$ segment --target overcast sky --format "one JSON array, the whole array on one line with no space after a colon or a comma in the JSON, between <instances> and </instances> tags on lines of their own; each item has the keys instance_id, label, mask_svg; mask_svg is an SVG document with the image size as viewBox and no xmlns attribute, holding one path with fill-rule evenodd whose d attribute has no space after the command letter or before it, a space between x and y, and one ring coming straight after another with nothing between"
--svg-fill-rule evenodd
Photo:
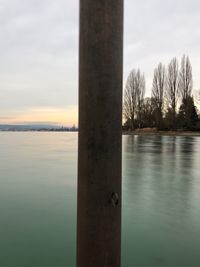
<instances>
[{"instance_id":1,"label":"overcast sky","mask_svg":"<svg viewBox=\"0 0 200 267\"><path fill-rule=\"evenodd\" d=\"M77 124L78 82L78 0L0 0L0 123L48 122L68 125ZM139 68L145 73L147 96L151 89L153 70L160 61L168 65L171 58L176 56L180 59L183 53L189 54L193 68L194 88L200 89L200 0L170 0L166 1L156 0L125 0L124 72L124 82L132 68Z\"/></svg>"}]
</instances>

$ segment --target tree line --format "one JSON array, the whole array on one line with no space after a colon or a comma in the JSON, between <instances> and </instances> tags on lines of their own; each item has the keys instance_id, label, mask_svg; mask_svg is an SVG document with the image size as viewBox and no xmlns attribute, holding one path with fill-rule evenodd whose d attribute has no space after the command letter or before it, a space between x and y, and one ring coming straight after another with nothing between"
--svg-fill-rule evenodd
<instances>
[{"instance_id":1,"label":"tree line","mask_svg":"<svg viewBox=\"0 0 200 267\"><path fill-rule=\"evenodd\" d=\"M124 126L126 129L147 128L156 128L160 130L175 130L179 129L186 130L196 130L200 128L200 124L197 112L197 109L194 103L193 89L192 66L189 57L183 54L180 65L176 57L171 60L167 67L167 68L161 63L154 69L154 73L150 97L145 97L145 75L138 69L133 69L130 73L127 80L124 93L123 113L125 120Z\"/></svg>"}]
</instances>

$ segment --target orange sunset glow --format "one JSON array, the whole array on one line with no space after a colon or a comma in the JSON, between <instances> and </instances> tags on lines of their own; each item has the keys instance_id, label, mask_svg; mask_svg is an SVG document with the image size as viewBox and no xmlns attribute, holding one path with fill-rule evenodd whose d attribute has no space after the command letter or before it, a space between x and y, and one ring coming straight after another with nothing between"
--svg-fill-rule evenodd
<instances>
[{"instance_id":1,"label":"orange sunset glow","mask_svg":"<svg viewBox=\"0 0 200 267\"><path fill-rule=\"evenodd\" d=\"M56 124L66 126L78 125L78 110L77 106L73 106L65 109L63 108L35 108L29 109L24 112L17 115L4 118L0 118L0 123L3 124L10 124L37 123L41 124L43 123Z\"/></svg>"}]
</instances>

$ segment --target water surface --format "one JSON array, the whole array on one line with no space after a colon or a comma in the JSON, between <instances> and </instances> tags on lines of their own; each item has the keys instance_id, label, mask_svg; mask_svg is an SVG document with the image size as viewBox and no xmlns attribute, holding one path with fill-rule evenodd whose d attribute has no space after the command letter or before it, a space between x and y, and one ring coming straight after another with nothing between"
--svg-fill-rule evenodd
<instances>
[{"instance_id":1,"label":"water surface","mask_svg":"<svg viewBox=\"0 0 200 267\"><path fill-rule=\"evenodd\" d=\"M77 150L77 133L48 133L34 132L16 133L0 132L0 267L75 267L76 225ZM173 267L200 267L200 137L170 137L148 136L123 136L123 218L122 241L122 267L154 267L158 266Z\"/></svg>"}]
</instances>

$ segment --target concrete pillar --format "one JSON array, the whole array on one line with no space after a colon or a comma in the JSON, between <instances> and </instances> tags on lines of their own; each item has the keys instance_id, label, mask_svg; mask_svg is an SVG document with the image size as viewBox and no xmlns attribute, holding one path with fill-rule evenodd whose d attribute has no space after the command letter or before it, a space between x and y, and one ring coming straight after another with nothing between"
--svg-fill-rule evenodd
<instances>
[{"instance_id":1,"label":"concrete pillar","mask_svg":"<svg viewBox=\"0 0 200 267\"><path fill-rule=\"evenodd\" d=\"M80 28L79 61L79 145L78 168L78 208L77 231L77 267L120 267L121 241L121 149L122 107L122 86L123 52L123 0L80 0Z\"/></svg>"}]
</instances>

